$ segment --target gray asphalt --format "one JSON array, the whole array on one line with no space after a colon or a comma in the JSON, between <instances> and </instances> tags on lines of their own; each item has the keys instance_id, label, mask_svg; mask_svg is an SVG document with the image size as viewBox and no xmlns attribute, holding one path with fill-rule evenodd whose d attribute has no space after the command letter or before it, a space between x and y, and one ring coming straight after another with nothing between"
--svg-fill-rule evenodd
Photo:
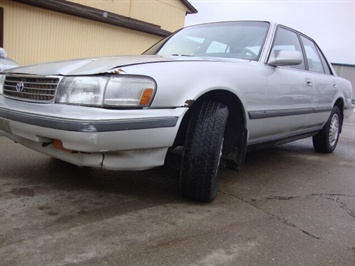
<instances>
[{"instance_id":1,"label":"gray asphalt","mask_svg":"<svg viewBox=\"0 0 355 266\"><path fill-rule=\"evenodd\" d=\"M29 150L0 136L0 265L212 265L355 265L355 115L345 121L344 131L334 154L317 154L313 150L310 138L259 152L248 154L244 168L239 173L225 168L221 172L218 198L210 204L199 204L182 199L179 194L179 180L170 168L162 168L141 172L118 172L76 167Z\"/></svg>"}]
</instances>

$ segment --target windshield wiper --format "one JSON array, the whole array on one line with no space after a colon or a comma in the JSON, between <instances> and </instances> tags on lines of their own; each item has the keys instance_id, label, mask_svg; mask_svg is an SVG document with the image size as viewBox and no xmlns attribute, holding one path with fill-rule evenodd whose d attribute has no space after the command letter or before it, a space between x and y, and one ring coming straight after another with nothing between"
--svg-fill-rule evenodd
<instances>
[{"instance_id":1,"label":"windshield wiper","mask_svg":"<svg viewBox=\"0 0 355 266\"><path fill-rule=\"evenodd\" d=\"M173 54L170 56L181 56L188 57L192 57L193 55L177 54Z\"/></svg>"}]
</instances>

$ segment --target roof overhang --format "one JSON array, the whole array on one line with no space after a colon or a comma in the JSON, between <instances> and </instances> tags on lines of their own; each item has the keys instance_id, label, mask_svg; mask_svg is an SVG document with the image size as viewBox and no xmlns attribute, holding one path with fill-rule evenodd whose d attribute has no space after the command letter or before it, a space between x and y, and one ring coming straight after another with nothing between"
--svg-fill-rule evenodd
<instances>
[{"instance_id":1,"label":"roof overhang","mask_svg":"<svg viewBox=\"0 0 355 266\"><path fill-rule=\"evenodd\" d=\"M33 6L74 16L92 20L113 25L147 33L163 37L166 37L172 33L163 29L158 25L153 24L138 20L127 17L113 13L79 4L67 1L59 0L11 0L13 1ZM191 11L195 10L189 2L185 0L181 0ZM187 6L190 5L191 7Z\"/></svg>"},{"instance_id":2,"label":"roof overhang","mask_svg":"<svg viewBox=\"0 0 355 266\"><path fill-rule=\"evenodd\" d=\"M187 14L191 14L198 13L197 9L196 8L192 6L193 5L189 3L188 0L180 0L189 10L187 13Z\"/></svg>"}]
</instances>

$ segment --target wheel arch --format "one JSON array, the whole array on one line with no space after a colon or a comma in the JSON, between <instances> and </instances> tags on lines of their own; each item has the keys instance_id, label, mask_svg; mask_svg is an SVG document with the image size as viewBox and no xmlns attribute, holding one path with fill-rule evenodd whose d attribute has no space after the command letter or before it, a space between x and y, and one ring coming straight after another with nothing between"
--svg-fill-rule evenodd
<instances>
[{"instance_id":1,"label":"wheel arch","mask_svg":"<svg viewBox=\"0 0 355 266\"><path fill-rule=\"evenodd\" d=\"M243 164L246 150L246 140L247 136L246 121L246 113L243 105L238 96L227 90L213 90L202 95L194 101L190 101L190 105L189 109L184 116L179 128L173 147L183 146L192 113L196 110L200 108L201 104L206 101L215 101L220 102L227 106L229 111L229 115L225 131L225 136L222 160L225 165L235 169L239 170Z\"/></svg>"}]
</instances>

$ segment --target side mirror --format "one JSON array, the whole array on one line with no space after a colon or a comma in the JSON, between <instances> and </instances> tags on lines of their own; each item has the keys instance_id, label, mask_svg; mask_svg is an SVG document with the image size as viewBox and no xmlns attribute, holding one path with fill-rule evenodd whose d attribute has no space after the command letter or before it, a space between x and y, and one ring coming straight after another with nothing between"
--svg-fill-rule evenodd
<instances>
[{"instance_id":1,"label":"side mirror","mask_svg":"<svg viewBox=\"0 0 355 266\"><path fill-rule=\"evenodd\" d=\"M269 61L268 62L269 65L276 66L283 66L294 65L298 65L302 63L303 59L302 53L297 51L282 50L278 52L275 57L271 57Z\"/></svg>"}]
</instances>

